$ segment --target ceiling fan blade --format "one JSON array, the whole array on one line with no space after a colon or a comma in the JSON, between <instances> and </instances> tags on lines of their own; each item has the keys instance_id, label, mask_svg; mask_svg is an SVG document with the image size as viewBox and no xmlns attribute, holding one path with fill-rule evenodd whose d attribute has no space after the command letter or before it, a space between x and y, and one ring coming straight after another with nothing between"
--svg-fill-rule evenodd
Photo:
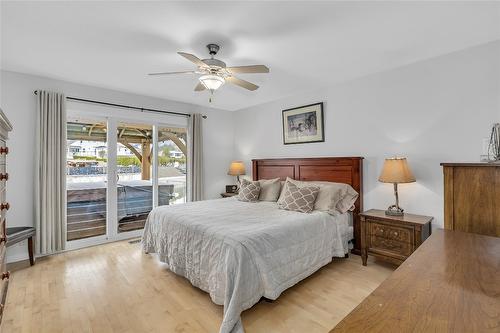
<instances>
[{"instance_id":1,"label":"ceiling fan blade","mask_svg":"<svg viewBox=\"0 0 500 333\"><path fill-rule=\"evenodd\" d=\"M183 52L177 52L177 53L195 64L200 67L206 67L208 66L197 57L195 55Z\"/></svg>"},{"instance_id":2,"label":"ceiling fan blade","mask_svg":"<svg viewBox=\"0 0 500 333\"><path fill-rule=\"evenodd\" d=\"M267 66L263 65L250 65L248 66L241 66L227 67L226 69L232 73L269 73L269 69Z\"/></svg>"},{"instance_id":3,"label":"ceiling fan blade","mask_svg":"<svg viewBox=\"0 0 500 333\"><path fill-rule=\"evenodd\" d=\"M204 85L200 82L196 85L196 86L194 90L195 91L202 91L206 89Z\"/></svg>"},{"instance_id":4,"label":"ceiling fan blade","mask_svg":"<svg viewBox=\"0 0 500 333\"><path fill-rule=\"evenodd\" d=\"M225 80L230 83L234 84L243 88L253 91L257 90L259 87L256 85L250 82L231 76L232 77L227 77Z\"/></svg>"},{"instance_id":5,"label":"ceiling fan blade","mask_svg":"<svg viewBox=\"0 0 500 333\"><path fill-rule=\"evenodd\" d=\"M154 76L164 75L181 74L196 74L196 71L177 71L175 72L166 72L150 73L147 75Z\"/></svg>"}]
</instances>

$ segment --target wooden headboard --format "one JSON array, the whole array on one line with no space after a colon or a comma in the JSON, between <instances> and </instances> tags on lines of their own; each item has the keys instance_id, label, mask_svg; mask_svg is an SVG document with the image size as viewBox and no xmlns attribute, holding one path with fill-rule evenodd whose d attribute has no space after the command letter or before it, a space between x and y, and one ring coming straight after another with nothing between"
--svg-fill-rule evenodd
<instances>
[{"instance_id":1,"label":"wooden headboard","mask_svg":"<svg viewBox=\"0 0 500 333\"><path fill-rule=\"evenodd\" d=\"M353 213L354 243L353 253L360 254L360 219L359 214L363 209L363 188L362 165L363 157L325 157L323 158L295 158L273 159L256 159L252 160L252 170L253 180L280 178L284 180L288 177L298 180L309 181L328 181L349 184L360 194L355 204L355 209Z\"/></svg>"}]
</instances>

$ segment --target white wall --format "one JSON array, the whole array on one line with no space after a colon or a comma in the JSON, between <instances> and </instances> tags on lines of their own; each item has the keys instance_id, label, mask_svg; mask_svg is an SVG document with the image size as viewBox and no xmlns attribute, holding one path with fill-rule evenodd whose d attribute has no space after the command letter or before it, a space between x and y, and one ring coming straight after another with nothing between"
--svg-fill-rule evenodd
<instances>
[{"instance_id":1,"label":"white wall","mask_svg":"<svg viewBox=\"0 0 500 333\"><path fill-rule=\"evenodd\" d=\"M232 159L233 147L233 117L234 113L226 111L155 98L66 82L35 76L5 71L1 71L0 87L1 107L11 122L14 129L10 134L8 165L9 180L8 189L8 199L11 204L8 219L8 226L28 226L34 224L34 169L35 121L36 101L33 91L38 89L64 92L68 96L78 97L138 106L188 113L199 112L209 116L204 122L204 147L205 165L204 170L206 198L216 198L224 189L224 185L233 182L232 178L226 175L227 167ZM26 255L25 242L8 249L8 258L11 261ZM115 109L115 113L127 117L138 112L122 109ZM166 119L167 123L172 122L172 118L155 114L144 114L144 117ZM67 108L74 107L88 110L91 106L79 103L69 103Z\"/></svg>"},{"instance_id":2,"label":"white wall","mask_svg":"<svg viewBox=\"0 0 500 333\"><path fill-rule=\"evenodd\" d=\"M235 157L245 160L249 168L251 158L343 156L364 156L364 209L375 208L385 209L394 200L391 184L382 184L377 181L384 159L395 155L408 157L410 165L417 179L417 183L400 185L400 204L409 212L435 216L434 226L443 227L443 180L440 162L459 161L478 161L483 148L483 138L488 136L491 123L500 121L500 42L494 42L389 71L365 77L317 91L307 92L274 102L242 110L236 111ZM281 110L321 101L325 102L325 143L282 145Z\"/></svg>"}]
</instances>

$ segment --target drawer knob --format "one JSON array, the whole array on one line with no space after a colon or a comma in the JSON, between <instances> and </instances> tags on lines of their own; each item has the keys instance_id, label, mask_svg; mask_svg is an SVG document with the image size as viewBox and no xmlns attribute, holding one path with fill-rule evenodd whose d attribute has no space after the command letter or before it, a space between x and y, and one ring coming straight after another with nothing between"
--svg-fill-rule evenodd
<instances>
[{"instance_id":1,"label":"drawer knob","mask_svg":"<svg viewBox=\"0 0 500 333\"><path fill-rule=\"evenodd\" d=\"M8 203L4 203L0 204L0 210L5 210L3 209L8 210L10 209L10 204Z\"/></svg>"},{"instance_id":2,"label":"drawer knob","mask_svg":"<svg viewBox=\"0 0 500 333\"><path fill-rule=\"evenodd\" d=\"M0 155L3 154L7 155L9 152L9 148L7 147L0 147Z\"/></svg>"},{"instance_id":3,"label":"drawer knob","mask_svg":"<svg viewBox=\"0 0 500 333\"><path fill-rule=\"evenodd\" d=\"M8 180L9 176L8 173L1 173L0 176L0 181L3 180Z\"/></svg>"},{"instance_id":4,"label":"drawer knob","mask_svg":"<svg viewBox=\"0 0 500 333\"><path fill-rule=\"evenodd\" d=\"M399 234L396 232L394 232L394 235L397 236Z\"/></svg>"},{"instance_id":5,"label":"drawer knob","mask_svg":"<svg viewBox=\"0 0 500 333\"><path fill-rule=\"evenodd\" d=\"M6 271L8 272L5 272L1 274L1 278L2 280L7 279L11 278L10 277L10 271Z\"/></svg>"}]
</instances>

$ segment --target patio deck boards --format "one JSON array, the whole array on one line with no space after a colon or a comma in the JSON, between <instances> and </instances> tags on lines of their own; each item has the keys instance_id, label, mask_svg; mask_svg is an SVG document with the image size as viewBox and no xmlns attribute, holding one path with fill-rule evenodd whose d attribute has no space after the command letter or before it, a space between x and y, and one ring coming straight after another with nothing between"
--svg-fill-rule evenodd
<instances>
[{"instance_id":1,"label":"patio deck boards","mask_svg":"<svg viewBox=\"0 0 500 333\"><path fill-rule=\"evenodd\" d=\"M83 188L79 189L72 189L67 191L67 240L69 241L102 235L106 235L106 188ZM117 188L118 200L118 232L135 230L143 228L148 214L152 208L152 186L121 186ZM168 205L174 189L174 185L159 185L159 205Z\"/></svg>"}]
</instances>

